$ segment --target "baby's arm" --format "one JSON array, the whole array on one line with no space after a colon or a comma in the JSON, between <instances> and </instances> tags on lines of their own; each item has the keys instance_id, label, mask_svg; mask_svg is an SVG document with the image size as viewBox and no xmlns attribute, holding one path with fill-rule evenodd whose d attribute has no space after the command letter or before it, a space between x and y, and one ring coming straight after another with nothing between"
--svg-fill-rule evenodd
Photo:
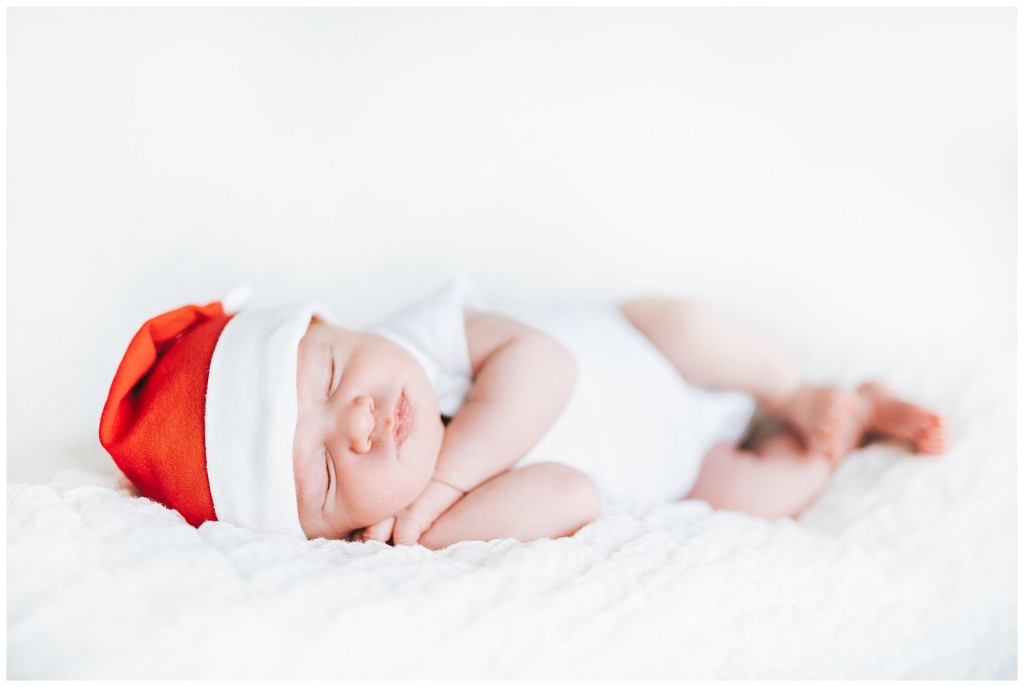
<instances>
[{"instance_id":1,"label":"baby's arm","mask_svg":"<svg viewBox=\"0 0 1024 687\"><path fill-rule=\"evenodd\" d=\"M531 541L539 538L567 536L598 517L600 502L595 484L589 477L566 465L557 463L538 463L504 472L480 485L443 513L419 539L419 543L431 549L439 549L460 541L511 538L523 541Z\"/></svg>"},{"instance_id":2,"label":"baby's arm","mask_svg":"<svg viewBox=\"0 0 1024 687\"><path fill-rule=\"evenodd\" d=\"M522 323L495 314L471 313L466 315L466 334L474 380L463 405L448 425L435 474L436 479L467 492L508 468L528 453L540 440L564 409L576 382L576 366L571 354L552 338Z\"/></svg>"},{"instance_id":3,"label":"baby's arm","mask_svg":"<svg viewBox=\"0 0 1024 687\"><path fill-rule=\"evenodd\" d=\"M395 544L414 544L439 516L466 494L496 475L505 471L535 446L565 407L576 381L576 367L571 354L553 339L519 322L493 314L469 312L466 316L466 334L474 380L463 406L447 426L434 477L420 497L396 516L392 533ZM367 529L368 538L382 538L386 523Z\"/></svg>"}]
</instances>

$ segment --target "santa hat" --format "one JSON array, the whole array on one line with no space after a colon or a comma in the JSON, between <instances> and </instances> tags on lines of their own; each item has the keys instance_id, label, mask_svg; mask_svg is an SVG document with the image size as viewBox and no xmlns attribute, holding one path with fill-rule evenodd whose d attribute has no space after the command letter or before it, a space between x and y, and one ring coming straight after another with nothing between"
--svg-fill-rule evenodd
<instances>
[{"instance_id":1,"label":"santa hat","mask_svg":"<svg viewBox=\"0 0 1024 687\"><path fill-rule=\"evenodd\" d=\"M299 521L292 455L297 415L297 348L314 315L327 319L324 309L309 305L231 312L219 301L203 305L187 305L148 320L134 336L115 375L100 421L100 442L141 494L179 511L193 527L212 519L259 530L305 536Z\"/></svg>"}]
</instances>

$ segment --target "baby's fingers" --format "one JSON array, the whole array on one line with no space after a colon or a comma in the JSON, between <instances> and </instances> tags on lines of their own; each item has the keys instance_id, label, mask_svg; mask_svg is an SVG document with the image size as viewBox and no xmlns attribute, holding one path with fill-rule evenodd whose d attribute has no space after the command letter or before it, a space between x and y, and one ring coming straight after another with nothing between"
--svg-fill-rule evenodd
<instances>
[{"instance_id":1,"label":"baby's fingers","mask_svg":"<svg viewBox=\"0 0 1024 687\"><path fill-rule=\"evenodd\" d=\"M383 542L387 542L391 537L396 518L392 516L383 521L365 528L360 539L365 542L371 540Z\"/></svg>"},{"instance_id":2,"label":"baby's fingers","mask_svg":"<svg viewBox=\"0 0 1024 687\"><path fill-rule=\"evenodd\" d=\"M406 516L399 516L395 524L393 532L395 545L416 545L422 530L420 524L415 518Z\"/></svg>"}]
</instances>

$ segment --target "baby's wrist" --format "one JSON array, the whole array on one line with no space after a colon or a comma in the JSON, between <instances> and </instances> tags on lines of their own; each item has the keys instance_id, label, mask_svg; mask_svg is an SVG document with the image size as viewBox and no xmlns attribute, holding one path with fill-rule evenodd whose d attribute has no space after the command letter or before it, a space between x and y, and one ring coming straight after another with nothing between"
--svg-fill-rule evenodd
<instances>
[{"instance_id":1,"label":"baby's wrist","mask_svg":"<svg viewBox=\"0 0 1024 687\"><path fill-rule=\"evenodd\" d=\"M432 478L424 491L414 504L410 507L420 524L422 531L426 531L439 517L461 499L466 494L461 489L442 481Z\"/></svg>"},{"instance_id":2,"label":"baby's wrist","mask_svg":"<svg viewBox=\"0 0 1024 687\"><path fill-rule=\"evenodd\" d=\"M460 497L465 495L467 491L453 484L446 480L435 477L437 476L431 478L431 481L436 483L452 491L457 493Z\"/></svg>"}]
</instances>

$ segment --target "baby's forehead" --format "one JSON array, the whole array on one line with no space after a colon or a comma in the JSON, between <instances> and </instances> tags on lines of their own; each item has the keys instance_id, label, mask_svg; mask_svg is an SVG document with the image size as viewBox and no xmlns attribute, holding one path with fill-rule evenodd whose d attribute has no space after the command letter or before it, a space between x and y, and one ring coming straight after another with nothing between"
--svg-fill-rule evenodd
<instances>
[{"instance_id":1,"label":"baby's forehead","mask_svg":"<svg viewBox=\"0 0 1024 687\"><path fill-rule=\"evenodd\" d=\"M303 346L307 346L344 335L350 331L314 316L313 316L299 344L301 350Z\"/></svg>"},{"instance_id":2,"label":"baby's forehead","mask_svg":"<svg viewBox=\"0 0 1024 687\"><path fill-rule=\"evenodd\" d=\"M325 353L326 349L325 342L325 336L321 329L323 325L313 320L300 340L297 350L297 361L300 380L304 369L315 363L318 357L322 357Z\"/></svg>"},{"instance_id":3,"label":"baby's forehead","mask_svg":"<svg viewBox=\"0 0 1024 687\"><path fill-rule=\"evenodd\" d=\"M354 330L340 326L337 324L314 316L311 319L306 332L303 338L334 337L341 337L352 336L359 333Z\"/></svg>"},{"instance_id":4,"label":"baby's forehead","mask_svg":"<svg viewBox=\"0 0 1024 687\"><path fill-rule=\"evenodd\" d=\"M309 360L318 361L322 358L326 359L330 356L332 351L336 352L340 349L349 348L369 337L365 333L345 328L323 320L313 317L298 345L298 357L300 365Z\"/></svg>"}]
</instances>

